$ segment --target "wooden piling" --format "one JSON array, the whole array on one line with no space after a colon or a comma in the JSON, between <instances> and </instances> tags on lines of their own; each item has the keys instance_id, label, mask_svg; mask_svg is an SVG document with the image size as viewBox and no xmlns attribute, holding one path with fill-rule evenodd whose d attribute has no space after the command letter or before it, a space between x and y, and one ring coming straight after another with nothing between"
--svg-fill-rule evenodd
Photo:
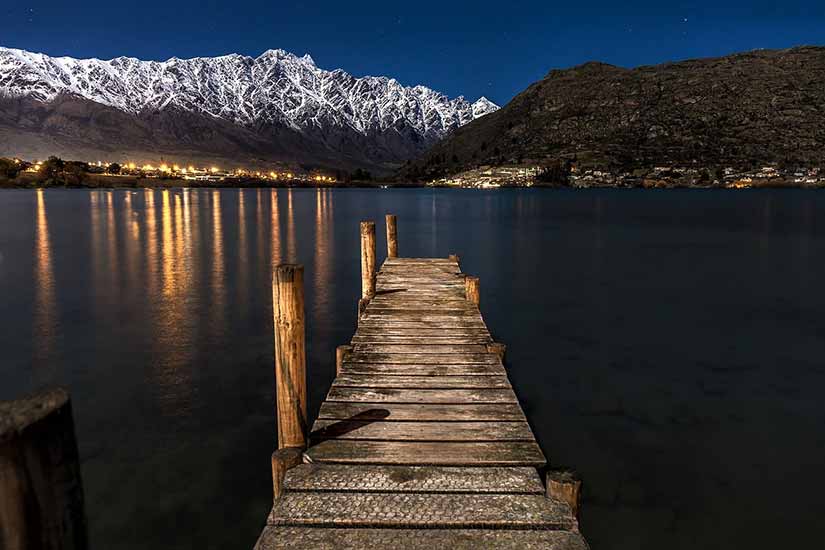
<instances>
[{"instance_id":1,"label":"wooden piling","mask_svg":"<svg viewBox=\"0 0 825 550\"><path fill-rule=\"evenodd\" d=\"M546 496L549 498L554 498L567 503L570 507L574 516L578 520L580 515L582 482L578 475L572 470L563 469L561 470L549 470L546 475Z\"/></svg>"},{"instance_id":2,"label":"wooden piling","mask_svg":"<svg viewBox=\"0 0 825 550\"><path fill-rule=\"evenodd\" d=\"M480 282L478 277L472 276L465 276L465 291L466 299L478 306L480 302Z\"/></svg>"},{"instance_id":3,"label":"wooden piling","mask_svg":"<svg viewBox=\"0 0 825 550\"><path fill-rule=\"evenodd\" d=\"M78 453L69 394L65 390L57 388L44 391L28 398L0 403L0 548L11 550L41 549L46 550L85 550L88 546L87 526L84 511L84 501Z\"/></svg>"},{"instance_id":4,"label":"wooden piling","mask_svg":"<svg viewBox=\"0 0 825 550\"><path fill-rule=\"evenodd\" d=\"M459 255L455 254L450 254L447 258L451 261L455 261L456 263L460 263L460 260Z\"/></svg>"},{"instance_id":5,"label":"wooden piling","mask_svg":"<svg viewBox=\"0 0 825 550\"><path fill-rule=\"evenodd\" d=\"M395 215L387 214L386 219L387 247L387 258L394 258L398 257L397 227L397 219Z\"/></svg>"},{"instance_id":6,"label":"wooden piling","mask_svg":"<svg viewBox=\"0 0 825 550\"><path fill-rule=\"evenodd\" d=\"M278 449L293 447L306 448L307 419L305 331L303 265L283 264L278 266L273 278L273 306L275 341L275 370L277 401Z\"/></svg>"},{"instance_id":7,"label":"wooden piling","mask_svg":"<svg viewBox=\"0 0 825 550\"><path fill-rule=\"evenodd\" d=\"M493 353L498 356L498 357L502 362L504 359L506 349L506 345L502 343L497 342L494 342L487 344L487 351Z\"/></svg>"},{"instance_id":8,"label":"wooden piling","mask_svg":"<svg viewBox=\"0 0 825 550\"><path fill-rule=\"evenodd\" d=\"M342 373L343 362L346 357L353 349L351 345L341 345L336 348L336 376L340 376Z\"/></svg>"},{"instance_id":9,"label":"wooden piling","mask_svg":"<svg viewBox=\"0 0 825 550\"><path fill-rule=\"evenodd\" d=\"M358 318L359 320L369 302L375 294L376 282L376 256L375 233L375 223L371 221L361 221L360 226L361 264L362 294L358 306Z\"/></svg>"},{"instance_id":10,"label":"wooden piling","mask_svg":"<svg viewBox=\"0 0 825 550\"><path fill-rule=\"evenodd\" d=\"M273 487L273 498L277 499L281 497L284 491L284 482L286 471L300 464L302 460L302 449L298 448L287 448L281 449L274 452L271 459Z\"/></svg>"}]
</instances>

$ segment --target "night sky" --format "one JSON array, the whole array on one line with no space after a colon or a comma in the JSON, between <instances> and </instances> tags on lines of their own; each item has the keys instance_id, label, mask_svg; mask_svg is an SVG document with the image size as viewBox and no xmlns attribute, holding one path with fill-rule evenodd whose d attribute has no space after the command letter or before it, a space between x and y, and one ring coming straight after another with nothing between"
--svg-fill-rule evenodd
<instances>
[{"instance_id":1,"label":"night sky","mask_svg":"<svg viewBox=\"0 0 825 550\"><path fill-rule=\"evenodd\" d=\"M473 100L482 95L502 104L553 68L564 68L594 59L627 67L695 57L712 56L759 48L780 48L806 44L825 45L825 4L822 0L758 1L651 1L628 3L609 1L559 3L539 0L527 2L369 1L354 3L330 1L295 2L236 0L229 2L191 0L91 1L86 2L5 0L0 5L0 16L4 21L0 45L62 56L110 58L122 55L161 60L171 57L211 56L234 52L256 56L268 48L281 48L300 55L309 52L322 69L341 68L355 75L388 75L407 85L424 84L451 96L464 95Z\"/></svg>"}]
</instances>

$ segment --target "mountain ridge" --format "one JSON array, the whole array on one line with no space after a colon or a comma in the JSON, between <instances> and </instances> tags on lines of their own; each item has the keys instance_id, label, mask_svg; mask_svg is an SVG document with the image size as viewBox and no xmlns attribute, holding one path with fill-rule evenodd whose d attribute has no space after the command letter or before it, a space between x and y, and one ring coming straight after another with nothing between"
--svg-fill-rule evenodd
<instances>
[{"instance_id":1,"label":"mountain ridge","mask_svg":"<svg viewBox=\"0 0 825 550\"><path fill-rule=\"evenodd\" d=\"M319 68L309 54L300 57L281 49L266 50L257 57L234 54L213 57L171 58L165 61L145 61L132 57L121 56L109 60L56 57L0 46L0 94L4 105L23 98L49 105L65 95L106 106L137 118L141 122L166 110L172 119L177 111L229 122L265 138L271 131L301 134L294 139L309 149L305 159L328 163L340 159L343 164L380 167L396 164L421 152L459 126L496 110L498 106L483 97L472 103L460 96L452 99L423 85L406 87L391 77L354 77L342 69L328 70ZM82 138L84 120L77 120L75 128L65 127L63 133L48 136L62 141ZM11 120L7 108L5 134L13 134L14 127L25 127L26 120ZM276 150L262 152L253 147L260 154L286 159L289 155L276 155ZM214 144L204 143L204 153L216 153ZM136 145L126 141L119 149L135 149Z\"/></svg>"},{"instance_id":2,"label":"mountain ridge","mask_svg":"<svg viewBox=\"0 0 825 550\"><path fill-rule=\"evenodd\" d=\"M598 62L590 62L566 69L554 69L520 93L501 110L461 127L401 170L399 177L429 179L489 165L547 164L563 158L610 170L627 170L656 165L749 166L774 163L825 164L825 47L803 46L779 50L756 50L723 56L625 68Z\"/></svg>"}]
</instances>

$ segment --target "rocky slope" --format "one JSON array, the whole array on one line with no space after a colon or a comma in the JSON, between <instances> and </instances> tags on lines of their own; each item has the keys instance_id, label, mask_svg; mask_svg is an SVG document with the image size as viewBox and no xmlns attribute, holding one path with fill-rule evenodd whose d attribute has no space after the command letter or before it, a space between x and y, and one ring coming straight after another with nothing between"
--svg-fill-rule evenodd
<instances>
[{"instance_id":1,"label":"rocky slope","mask_svg":"<svg viewBox=\"0 0 825 550\"><path fill-rule=\"evenodd\" d=\"M484 97L472 104L461 97L452 99L423 86L405 87L389 77L354 77L341 70L328 71L318 68L310 56L299 57L282 50L270 50L255 58L235 54L211 58L177 59L159 62L122 57L107 61L50 56L0 47L0 154L39 156L61 150L66 156L111 155L190 156L258 161L277 160L385 168L420 153L458 127L499 108Z\"/></svg>"},{"instance_id":2,"label":"rocky slope","mask_svg":"<svg viewBox=\"0 0 825 550\"><path fill-rule=\"evenodd\" d=\"M561 158L576 159L578 164L625 170L656 165L719 166L755 166L770 163L825 165L825 47L801 47L785 50L762 50L709 59L702 59L627 69L600 63L589 63L566 70L555 70L517 96L503 109L461 128L403 169L399 177L430 178L489 164L538 164Z\"/></svg>"}]
</instances>

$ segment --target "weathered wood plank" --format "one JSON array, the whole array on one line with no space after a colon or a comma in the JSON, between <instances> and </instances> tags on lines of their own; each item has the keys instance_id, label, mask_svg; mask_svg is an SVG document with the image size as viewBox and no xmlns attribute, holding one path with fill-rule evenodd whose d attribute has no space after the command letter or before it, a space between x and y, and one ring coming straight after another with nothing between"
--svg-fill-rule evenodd
<instances>
[{"instance_id":1,"label":"weathered wood plank","mask_svg":"<svg viewBox=\"0 0 825 550\"><path fill-rule=\"evenodd\" d=\"M273 525L342 526L369 528L391 527L428 528L471 528L488 527L506 529L569 529L576 525L568 507L560 502L548 501L541 495L514 495L486 494L474 495L471 506L467 506L467 495L455 494L400 493L310 492L293 492L275 501L267 523Z\"/></svg>"},{"instance_id":2,"label":"weathered wood plank","mask_svg":"<svg viewBox=\"0 0 825 550\"><path fill-rule=\"evenodd\" d=\"M356 420L332 420L320 419L314 423L310 437L313 443L329 439L373 440L388 441L533 441L533 435L527 422L427 422Z\"/></svg>"},{"instance_id":3,"label":"weathered wood plank","mask_svg":"<svg viewBox=\"0 0 825 550\"><path fill-rule=\"evenodd\" d=\"M462 388L466 389L477 388L511 388L510 384L506 376L440 376L436 375L424 376L382 375L375 374L367 375L356 375L347 373L338 376L333 383L333 387L356 387L412 389Z\"/></svg>"},{"instance_id":4,"label":"weathered wood plank","mask_svg":"<svg viewBox=\"0 0 825 550\"><path fill-rule=\"evenodd\" d=\"M422 378L428 376L491 376L502 375L507 373L502 365L490 365L468 364L446 365L404 364L360 363L344 363L341 374L385 375L389 376L402 375L414 375Z\"/></svg>"},{"instance_id":5,"label":"weathered wood plank","mask_svg":"<svg viewBox=\"0 0 825 550\"><path fill-rule=\"evenodd\" d=\"M471 344L480 345L485 345L493 340L489 335L480 334L475 336L425 336L427 337L404 335L366 335L356 334L351 340L351 344L404 344L415 345L440 344L463 345Z\"/></svg>"},{"instance_id":6,"label":"weathered wood plank","mask_svg":"<svg viewBox=\"0 0 825 550\"><path fill-rule=\"evenodd\" d=\"M468 364L493 365L501 365L501 361L496 355L488 353L482 354L464 354L460 355L440 354L404 354L382 353L362 353L353 353L347 357L345 363L387 363L406 364L451 365Z\"/></svg>"},{"instance_id":7,"label":"weathered wood plank","mask_svg":"<svg viewBox=\"0 0 825 550\"><path fill-rule=\"evenodd\" d=\"M511 389L401 389L367 388L352 388L332 386L328 393L326 401L386 403L518 403L515 395Z\"/></svg>"},{"instance_id":8,"label":"weathered wood plank","mask_svg":"<svg viewBox=\"0 0 825 550\"><path fill-rule=\"evenodd\" d=\"M518 403L477 404L425 404L368 403L334 402L324 402L321 406L318 418L339 420L356 418L363 420L371 419L393 421L479 421L516 421L525 420L524 414Z\"/></svg>"},{"instance_id":9,"label":"weathered wood plank","mask_svg":"<svg viewBox=\"0 0 825 550\"><path fill-rule=\"evenodd\" d=\"M300 548L319 550L431 550L439 549L469 550L590 550L580 533L562 530L484 529L385 529L323 528L284 526L267 526L262 533L254 550L293 550Z\"/></svg>"},{"instance_id":10,"label":"weathered wood plank","mask_svg":"<svg viewBox=\"0 0 825 550\"><path fill-rule=\"evenodd\" d=\"M346 465L326 464L302 464L287 471L284 485L288 491L329 491L403 493L417 492L434 493L487 493L510 494L545 494L545 489L536 470L530 467L471 467Z\"/></svg>"},{"instance_id":11,"label":"weathered wood plank","mask_svg":"<svg viewBox=\"0 0 825 550\"><path fill-rule=\"evenodd\" d=\"M305 451L305 459L311 463L370 464L467 466L528 466L541 467L545 465L545 459L535 441L525 442L429 442L337 440L325 440L314 445Z\"/></svg>"},{"instance_id":12,"label":"weathered wood plank","mask_svg":"<svg viewBox=\"0 0 825 550\"><path fill-rule=\"evenodd\" d=\"M458 354L462 355L481 354L489 353L485 345L475 344L461 344L457 345L449 344L427 344L423 345L397 344L355 344L353 347L353 353L377 353L408 354Z\"/></svg>"}]
</instances>

